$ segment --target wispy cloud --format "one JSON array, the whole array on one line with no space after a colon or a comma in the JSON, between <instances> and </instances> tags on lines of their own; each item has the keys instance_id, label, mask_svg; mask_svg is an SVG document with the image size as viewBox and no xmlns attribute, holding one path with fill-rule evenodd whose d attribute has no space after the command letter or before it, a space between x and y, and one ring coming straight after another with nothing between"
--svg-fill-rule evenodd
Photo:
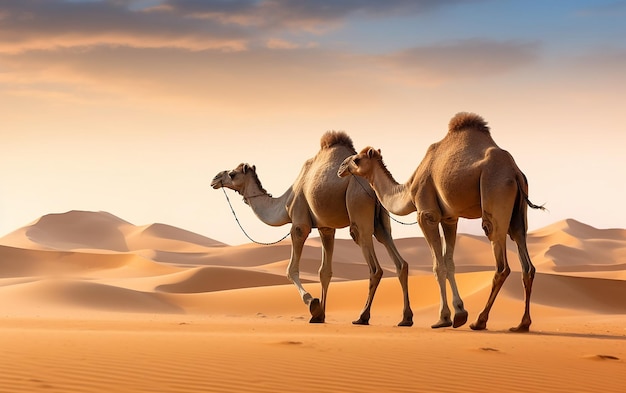
<instances>
[{"instance_id":1,"label":"wispy cloud","mask_svg":"<svg viewBox=\"0 0 626 393\"><path fill-rule=\"evenodd\" d=\"M576 15L584 17L611 17L618 18L626 16L626 1L621 0L619 1L615 1L610 3L594 5L595 6L589 6L579 10Z\"/></svg>"},{"instance_id":2,"label":"wispy cloud","mask_svg":"<svg viewBox=\"0 0 626 393\"><path fill-rule=\"evenodd\" d=\"M416 47L376 56L360 54L347 45L339 51L325 46L316 40L319 31L336 25L351 17L386 17L392 14L421 13L460 2L431 0L355 1L237 0L233 1L157 0L104 0L100 1L22 0L18 2L0 0L0 55L3 65L0 80L4 93L75 100L89 97L93 100L107 100L117 96L124 99L169 100L182 99L197 105L216 104L234 107L248 101L255 106L267 105L270 96L280 103L297 102L318 105L322 102L347 102L357 91L375 97L375 91L391 81L404 85L407 81L430 85L465 78L478 78L511 71L531 63L539 56L539 44L531 42L480 40L466 40Z\"/></svg>"},{"instance_id":3,"label":"wispy cloud","mask_svg":"<svg viewBox=\"0 0 626 393\"><path fill-rule=\"evenodd\" d=\"M0 27L0 52L21 52L31 50L47 50L71 47L79 47L105 45L138 47L142 48L173 47L194 50L212 49L239 50L245 49L251 33L238 26L177 15L165 10L132 9L129 1L104 1L82 2L24 0L19 2L5 1L0 4L0 15L3 15Z\"/></svg>"},{"instance_id":4,"label":"wispy cloud","mask_svg":"<svg viewBox=\"0 0 626 393\"><path fill-rule=\"evenodd\" d=\"M394 14L419 13L463 1L459 0L438 1L434 0L353 1L241 0L226 1L218 0L199 1L195 0L140 1L134 0L71 1L61 0L22 0L18 1L0 0L0 52L17 52L33 50L104 45L117 45L144 48L182 48L190 50L218 49L223 50L244 50L254 43L261 44L282 31L313 33L318 34L338 26L350 15L363 15L371 17Z\"/></svg>"},{"instance_id":5,"label":"wispy cloud","mask_svg":"<svg viewBox=\"0 0 626 393\"><path fill-rule=\"evenodd\" d=\"M5 94L24 95L28 94L46 97L62 92L67 95L57 97L69 101L82 101L82 105L106 101L137 102L160 105L179 104L207 110L237 110L241 108L272 109L283 108L288 104L309 108L349 107L353 93L374 96L372 83L363 83L363 69L356 60L339 53L317 48L295 48L280 50L265 48L239 52L191 51L169 48L139 50L127 47L96 47L86 50L67 49L52 51L36 51L5 57L4 72L0 74L0 86ZM284 43L273 44L290 46Z\"/></svg>"},{"instance_id":6,"label":"wispy cloud","mask_svg":"<svg viewBox=\"0 0 626 393\"><path fill-rule=\"evenodd\" d=\"M416 47L381 56L378 61L397 70L410 74L417 80L428 80L432 82L450 80L490 76L508 72L525 66L537 60L540 54L540 43L534 42L502 41L478 39L472 39L432 45Z\"/></svg>"}]
</instances>

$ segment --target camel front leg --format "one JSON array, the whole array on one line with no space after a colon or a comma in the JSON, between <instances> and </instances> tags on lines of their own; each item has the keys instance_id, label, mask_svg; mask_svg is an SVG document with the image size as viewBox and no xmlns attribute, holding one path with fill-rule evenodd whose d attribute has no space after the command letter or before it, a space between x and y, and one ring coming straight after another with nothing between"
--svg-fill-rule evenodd
<instances>
[{"instance_id":1,"label":"camel front leg","mask_svg":"<svg viewBox=\"0 0 626 393\"><path fill-rule=\"evenodd\" d=\"M403 319L398 324L398 326L413 326L413 313L410 306L410 303L408 287L408 281L409 265L402 257L398 251L393 240L390 232L391 228L383 226L383 223L378 223L375 227L375 236L378 241L385 246L389 255L393 261L396 267L396 270L403 294L404 307L403 308Z\"/></svg>"},{"instance_id":2,"label":"camel front leg","mask_svg":"<svg viewBox=\"0 0 626 393\"><path fill-rule=\"evenodd\" d=\"M452 326L455 328L462 326L467 322L468 317L468 313L464 308L464 304L460 295L455 278L455 264L453 258L457 232L457 226L458 220L442 221L442 225L445 242L445 248L443 257L446 267L447 279L450 284L453 297L452 304L454 308L455 312Z\"/></svg>"},{"instance_id":3,"label":"camel front leg","mask_svg":"<svg viewBox=\"0 0 626 393\"><path fill-rule=\"evenodd\" d=\"M439 321L430 326L433 328L437 328L453 326L451 315L447 300L446 284L447 274L447 267L444 261L442 253L442 245L439 228L440 216L436 212L423 210L418 213L418 222L429 245L433 261L433 270L439 286L440 292L440 316Z\"/></svg>"},{"instance_id":4,"label":"camel front leg","mask_svg":"<svg viewBox=\"0 0 626 393\"><path fill-rule=\"evenodd\" d=\"M311 323L322 322L324 321L324 315L319 299L315 298L306 291L301 283L299 275L300 267L300 261L304 244L311 230L311 226L299 224L293 224L291 230L292 247L290 260L287 269L287 276L291 282L295 285L304 303L308 306L312 316L310 321Z\"/></svg>"},{"instance_id":5,"label":"camel front leg","mask_svg":"<svg viewBox=\"0 0 626 393\"><path fill-rule=\"evenodd\" d=\"M332 276L332 261L334 246L335 234L336 230L333 228L319 228L318 231L319 231L322 243L322 259L319 274L320 282L322 287L321 302L322 313L321 322L323 322L325 318L325 313L328 291L329 286Z\"/></svg>"},{"instance_id":6,"label":"camel front leg","mask_svg":"<svg viewBox=\"0 0 626 393\"><path fill-rule=\"evenodd\" d=\"M373 231L364 230L360 228L355 224L352 224L350 228L350 233L355 242L360 246L364 257L368 265L370 271L369 288L367 300L358 320L351 322L356 325L369 325L369 321L371 314L371 308L376 291L382 277L383 273L375 254L372 238Z\"/></svg>"}]
</instances>

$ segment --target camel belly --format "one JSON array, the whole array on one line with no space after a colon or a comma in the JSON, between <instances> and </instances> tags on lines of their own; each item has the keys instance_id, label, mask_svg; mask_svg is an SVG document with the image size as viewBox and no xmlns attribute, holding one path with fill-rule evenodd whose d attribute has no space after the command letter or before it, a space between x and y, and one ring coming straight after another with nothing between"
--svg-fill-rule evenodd
<instances>
[{"instance_id":1,"label":"camel belly","mask_svg":"<svg viewBox=\"0 0 626 393\"><path fill-rule=\"evenodd\" d=\"M444 216L449 216L469 218L476 218L481 216L480 177L480 173L476 174L465 171L456 171L442 177L435 182L440 206Z\"/></svg>"},{"instance_id":2,"label":"camel belly","mask_svg":"<svg viewBox=\"0 0 626 393\"><path fill-rule=\"evenodd\" d=\"M346 193L347 185L345 179L340 179L335 175L336 179L345 180L341 182L326 182L326 184L320 184L316 187L305 188L306 199L308 203L314 226L315 227L343 228L350 225L350 220L346 206Z\"/></svg>"},{"instance_id":3,"label":"camel belly","mask_svg":"<svg viewBox=\"0 0 626 393\"><path fill-rule=\"evenodd\" d=\"M350 178L338 178L337 173L339 166L352 152L340 146L336 148L320 151L312 163L303 179L302 192L308 204L312 220L315 227L343 228L349 226L351 222L346 203L351 204L351 211L360 210L353 207L356 205L360 206L364 203L368 204L367 200L363 201L363 196L359 196L359 200L353 198L353 193L349 191Z\"/></svg>"},{"instance_id":4,"label":"camel belly","mask_svg":"<svg viewBox=\"0 0 626 393\"><path fill-rule=\"evenodd\" d=\"M482 204L486 196L480 194L488 190L487 198L502 202L514 199L517 189L515 174L512 169L499 162L494 163L494 156L498 157L503 153L498 149L490 149L483 160L477 162L472 165L462 166L451 165L445 173L436 182L437 191L441 208L444 215L468 218L480 218L484 212Z\"/></svg>"},{"instance_id":5,"label":"camel belly","mask_svg":"<svg viewBox=\"0 0 626 393\"><path fill-rule=\"evenodd\" d=\"M346 206L345 199L345 193L338 193L333 196L331 195L320 195L316 197L307 198L309 205L313 221L315 227L343 228L350 224L350 220Z\"/></svg>"},{"instance_id":6,"label":"camel belly","mask_svg":"<svg viewBox=\"0 0 626 393\"><path fill-rule=\"evenodd\" d=\"M440 194L439 201L443 217L459 217L471 219L476 218L480 218L482 215L482 211L479 194L470 197L457 194L453 195Z\"/></svg>"}]
</instances>

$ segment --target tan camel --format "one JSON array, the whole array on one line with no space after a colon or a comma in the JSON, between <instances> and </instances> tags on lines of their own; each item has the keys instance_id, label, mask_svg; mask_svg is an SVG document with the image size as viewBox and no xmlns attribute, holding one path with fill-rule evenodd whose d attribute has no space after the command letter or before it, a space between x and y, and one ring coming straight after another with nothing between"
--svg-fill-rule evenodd
<instances>
[{"instance_id":1,"label":"tan camel","mask_svg":"<svg viewBox=\"0 0 626 393\"><path fill-rule=\"evenodd\" d=\"M280 197L274 198L263 188L257 175L255 166L241 164L234 169L217 174L210 185L216 189L223 187L231 188L242 195L245 203L249 205L260 220L269 225L276 226L292 223L291 229L292 251L286 275L296 286L304 303L308 305L311 315L311 323L324 323L328 288L332 275L332 260L336 228L350 227L350 235L360 247L370 270L370 282L367 300L358 320L352 323L365 325L369 323L371 306L383 272L375 253L372 235L385 246L395 265L402 289L404 301L403 318L398 326L412 326L412 313L409 302L408 287L408 265L399 254L391 236L391 228L388 214L376 199L369 185L354 178L341 179L337 175L338 168L345 158L356 153L349 135L342 132L329 131L321 139L321 148L316 156L306 161L296 181ZM299 265L303 246L312 228L318 228L322 243L322 258L319 275L322 288L321 299L314 298L303 288L299 276Z\"/></svg>"},{"instance_id":2,"label":"tan camel","mask_svg":"<svg viewBox=\"0 0 626 393\"><path fill-rule=\"evenodd\" d=\"M406 184L397 184L383 162L380 150L367 147L357 154L345 159L338 172L339 176L345 177L351 174L363 177L368 180L384 207L394 214L405 215L417 210L418 222L430 247L433 258L433 269L440 288L440 320L431 327L462 326L467 320L467 314L456 285L453 255L455 244L458 218L482 218L482 228L491 242L496 261L496 269L491 292L485 307L476 321L469 326L475 330L485 329L490 311L498 293L510 272L506 252L506 233L517 243L519 257L522 267L525 292L525 311L520 324L511 331L527 332L531 324L530 311L530 298L535 269L528 254L526 242L527 224L527 206L544 209L529 202L527 180L508 152L499 148L493 140L486 122L480 116L470 113L459 113L450 120L448 134L440 141L430 146L424 158ZM452 322L446 296L446 278L449 282L452 290L455 314ZM441 223L446 247L442 248L439 229Z\"/></svg>"}]
</instances>

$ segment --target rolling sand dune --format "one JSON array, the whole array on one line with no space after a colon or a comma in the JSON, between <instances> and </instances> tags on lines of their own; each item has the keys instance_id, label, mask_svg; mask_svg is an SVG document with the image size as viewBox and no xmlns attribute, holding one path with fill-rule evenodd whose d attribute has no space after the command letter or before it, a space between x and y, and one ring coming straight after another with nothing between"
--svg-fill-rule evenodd
<instances>
[{"instance_id":1,"label":"rolling sand dune","mask_svg":"<svg viewBox=\"0 0 626 393\"><path fill-rule=\"evenodd\" d=\"M532 298L533 325L529 334L512 334L506 329L518 323L523 311L523 291L515 244L507 245L512 272L493 308L487 331L474 332L466 325L457 329L430 330L438 315L439 299L428 248L423 238L396 239L397 247L410 265L409 287L415 325L409 329L394 326L401 318L401 292L392 262L381 244L375 247L385 273L372 308L371 326L352 326L366 300L369 273L358 247L350 240L337 239L325 325L308 324L308 310L285 275L291 247L288 240L272 246L245 245L230 246L188 231L163 224L137 226L105 212L73 211L61 214L51 214L0 238L0 392L272 392L287 391L310 392L529 392L622 392L626 383L626 229L597 229L571 219L529 233L529 250L537 269ZM490 243L485 237L460 234L455 253L458 286L472 321L480 312L490 292L494 266ZM322 243L315 237L306 242L300 273L307 290L319 295L318 272Z\"/></svg>"}]
</instances>

